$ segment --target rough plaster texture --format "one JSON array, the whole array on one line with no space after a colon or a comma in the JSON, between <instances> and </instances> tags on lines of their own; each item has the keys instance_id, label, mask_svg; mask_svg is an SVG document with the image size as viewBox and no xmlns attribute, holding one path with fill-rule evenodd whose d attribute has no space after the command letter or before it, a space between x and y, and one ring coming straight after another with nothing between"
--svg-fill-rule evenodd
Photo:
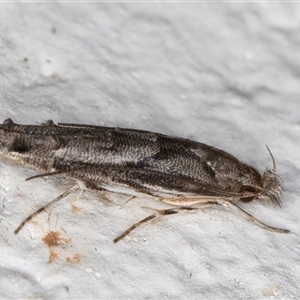
<instances>
[{"instance_id":1,"label":"rough plaster texture","mask_svg":"<svg viewBox=\"0 0 300 300\"><path fill-rule=\"evenodd\" d=\"M252 224L232 212L217 208L167 217L156 223L141 227L115 246L111 241L130 225L150 213L140 206L163 207L150 197L140 197L125 204L127 198L116 194L106 195L110 202L95 192L88 192L77 200L75 195L70 196L35 218L16 236L12 232L26 216L64 191L71 182L62 178L39 179L25 182L25 178L37 173L1 158L0 167L0 298L32 298L51 299L98 298L165 299L169 298L210 299L295 299L300 297L299 229L300 119L299 115L300 75L300 3L294 3L22 3L0 3L0 119L10 118L21 124L38 124L49 119L56 121L137 128L194 139L224 149L263 172L272 163L264 144L270 147L277 161L277 168L285 183L283 210L279 210L260 202L251 203L243 206L258 218L271 225L290 229L293 234L286 235L267 232ZM52 246L44 243L48 232L59 232Z\"/></svg>"}]
</instances>

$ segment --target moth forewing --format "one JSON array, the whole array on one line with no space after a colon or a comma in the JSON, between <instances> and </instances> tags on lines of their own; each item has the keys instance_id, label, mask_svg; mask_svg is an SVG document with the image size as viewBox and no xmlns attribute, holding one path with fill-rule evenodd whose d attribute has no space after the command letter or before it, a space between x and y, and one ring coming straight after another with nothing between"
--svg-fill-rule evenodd
<instances>
[{"instance_id":1,"label":"moth forewing","mask_svg":"<svg viewBox=\"0 0 300 300\"><path fill-rule=\"evenodd\" d=\"M190 210L197 209L202 206L213 205L221 205L232 209L265 229L278 232L287 232L287 230L275 229L257 220L242 209L237 205L239 201L248 202L258 199L266 199L273 203L280 205L281 197L282 180L276 173L275 160L268 147L273 163L273 170L266 170L262 177L256 169L240 161L232 155L224 151L208 145L194 141L141 130L74 124L59 123L55 125L51 120L42 125L17 125L10 119L6 119L0 127L0 153L9 158L14 159L44 173L30 178L32 179L48 175L58 175L67 176L85 183L85 186L95 189L106 189L111 186L128 188L139 193L145 193L156 197L161 196L160 200L173 206L171 209L161 210L136 223L114 241L118 241L137 227L156 217L177 213L180 209ZM16 233L33 217L78 188L74 186L51 202L26 218L16 230Z\"/></svg>"}]
</instances>

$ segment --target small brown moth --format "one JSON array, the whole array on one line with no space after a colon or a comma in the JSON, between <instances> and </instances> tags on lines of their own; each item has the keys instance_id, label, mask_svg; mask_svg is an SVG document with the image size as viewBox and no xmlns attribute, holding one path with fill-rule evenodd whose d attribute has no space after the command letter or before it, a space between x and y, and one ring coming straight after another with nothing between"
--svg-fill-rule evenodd
<instances>
[{"instance_id":1,"label":"small brown moth","mask_svg":"<svg viewBox=\"0 0 300 300\"><path fill-rule=\"evenodd\" d=\"M45 173L29 178L30 179L59 174L73 178L84 183L87 188L103 190L108 190L112 187L123 187L154 196L164 203L170 204L174 208L159 210L135 224L114 240L114 244L127 235L138 226L160 216L171 214L175 214L180 210L194 210L204 206L219 205L229 207L266 230L282 233L289 233L289 230L271 227L261 222L238 206L237 202L248 202L258 199L265 200L280 207L281 199L282 180L276 173L275 159L269 150L273 163L273 170L266 170L262 176L255 168L244 163L225 151L191 140L169 136L157 133L139 130L62 123L54 124L51 120L42 125L17 125L10 119L6 119L0 127L0 154ZM76 183L74 186L26 218L15 231L15 235L33 217L54 203L80 188Z\"/></svg>"}]
</instances>

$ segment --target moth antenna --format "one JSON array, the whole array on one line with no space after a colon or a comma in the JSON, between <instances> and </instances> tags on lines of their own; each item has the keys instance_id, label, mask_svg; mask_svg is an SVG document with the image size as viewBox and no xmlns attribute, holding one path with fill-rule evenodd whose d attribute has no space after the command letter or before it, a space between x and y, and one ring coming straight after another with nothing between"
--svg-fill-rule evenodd
<instances>
[{"instance_id":1,"label":"moth antenna","mask_svg":"<svg viewBox=\"0 0 300 300\"><path fill-rule=\"evenodd\" d=\"M275 174L276 172L276 164L275 159L271 151L267 145L265 145L271 157L273 164L273 170L272 170Z\"/></svg>"}]
</instances>

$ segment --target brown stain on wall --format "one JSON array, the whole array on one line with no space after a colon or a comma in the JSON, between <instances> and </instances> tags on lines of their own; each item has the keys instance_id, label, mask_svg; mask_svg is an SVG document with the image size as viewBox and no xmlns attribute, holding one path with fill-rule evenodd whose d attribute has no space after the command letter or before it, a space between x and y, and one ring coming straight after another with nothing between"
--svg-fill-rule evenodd
<instances>
[{"instance_id":1,"label":"brown stain on wall","mask_svg":"<svg viewBox=\"0 0 300 300\"><path fill-rule=\"evenodd\" d=\"M53 248L58 246L62 244L63 243L67 244L72 240L70 239L66 239L61 237L61 233L57 231L49 231L42 239L44 243L48 246L49 254L49 258L48 262L51 263L57 258L58 258L58 254L57 253ZM78 263L80 260L79 258Z\"/></svg>"},{"instance_id":2,"label":"brown stain on wall","mask_svg":"<svg viewBox=\"0 0 300 300\"><path fill-rule=\"evenodd\" d=\"M67 256L66 261L73 263L79 263L81 259L80 255L78 254L74 254L73 257L68 257Z\"/></svg>"}]
</instances>

